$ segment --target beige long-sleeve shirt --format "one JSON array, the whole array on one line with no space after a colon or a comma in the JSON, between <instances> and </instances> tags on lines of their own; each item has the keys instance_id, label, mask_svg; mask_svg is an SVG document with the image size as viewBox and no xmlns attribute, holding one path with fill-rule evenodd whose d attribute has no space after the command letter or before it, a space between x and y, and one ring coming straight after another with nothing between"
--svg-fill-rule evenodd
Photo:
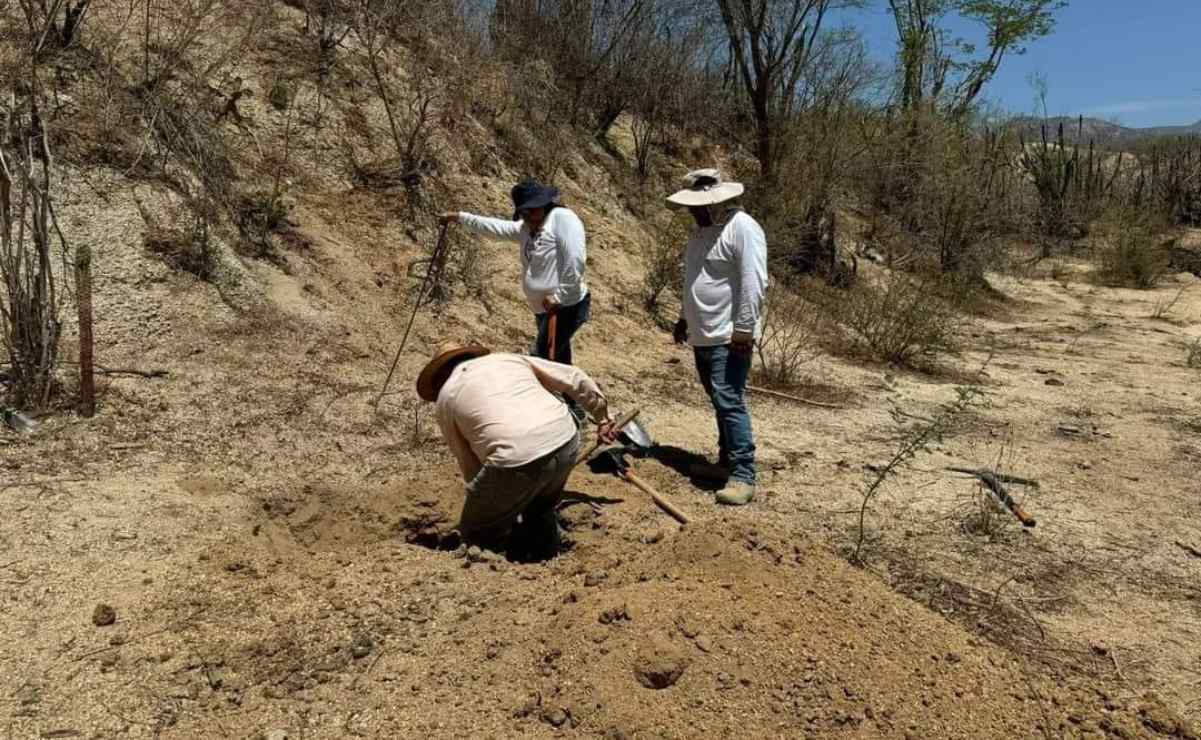
<instances>
[{"instance_id":1,"label":"beige long-sleeve shirt","mask_svg":"<svg viewBox=\"0 0 1201 740\"><path fill-rule=\"evenodd\" d=\"M575 423L565 405L552 392L565 394L576 401L596 420L608 418L607 402L594 381L577 368L537 358L513 354L497 353L472 360L457 367L440 391L436 403L436 416L444 438L458 462L465 480L471 481L483 465L507 468L522 466L552 452L568 442L576 432Z\"/></svg>"}]
</instances>

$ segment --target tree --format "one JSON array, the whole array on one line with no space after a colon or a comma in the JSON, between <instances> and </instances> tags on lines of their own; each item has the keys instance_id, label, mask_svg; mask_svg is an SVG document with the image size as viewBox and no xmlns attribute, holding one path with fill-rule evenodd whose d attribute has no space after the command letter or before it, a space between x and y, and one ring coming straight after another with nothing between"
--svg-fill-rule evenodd
<instances>
[{"instance_id":1,"label":"tree","mask_svg":"<svg viewBox=\"0 0 1201 740\"><path fill-rule=\"evenodd\" d=\"M748 96L755 129L755 152L765 181L773 178L779 126L791 117L796 108L798 88L813 57L813 52L831 11L860 5L859 0L718 0L718 6L729 43L731 62Z\"/></svg>"},{"instance_id":2,"label":"tree","mask_svg":"<svg viewBox=\"0 0 1201 740\"><path fill-rule=\"evenodd\" d=\"M898 43L899 105L905 112L933 106L953 118L962 118L971 108L985 87L993 78L1007 55L1024 53L1026 44L1050 34L1054 27L1054 13L1066 6L1067 0L888 0L888 6L895 23ZM981 58L975 56L975 45L953 37L943 24L950 14L980 23L987 33L986 54Z\"/></svg>"}]
</instances>

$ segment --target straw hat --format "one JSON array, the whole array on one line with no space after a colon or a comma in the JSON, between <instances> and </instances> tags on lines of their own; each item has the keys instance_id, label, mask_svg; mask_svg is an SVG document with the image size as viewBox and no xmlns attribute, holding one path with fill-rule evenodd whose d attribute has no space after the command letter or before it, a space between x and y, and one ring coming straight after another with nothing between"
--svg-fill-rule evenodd
<instances>
[{"instance_id":1,"label":"straw hat","mask_svg":"<svg viewBox=\"0 0 1201 740\"><path fill-rule=\"evenodd\" d=\"M440 388L435 386L435 380L439 372L451 362L462 358L473 359L489 354L490 350L480 345L464 345L452 342L441 345L435 352L432 358L421 371L416 382L416 389L419 396L423 401L432 402L436 400Z\"/></svg>"},{"instance_id":2,"label":"straw hat","mask_svg":"<svg viewBox=\"0 0 1201 740\"><path fill-rule=\"evenodd\" d=\"M701 207L719 204L740 197L744 192L744 185L733 182L723 182L720 171L716 169L702 169L687 173L685 180L685 188L667 197L669 205L679 207Z\"/></svg>"}]
</instances>

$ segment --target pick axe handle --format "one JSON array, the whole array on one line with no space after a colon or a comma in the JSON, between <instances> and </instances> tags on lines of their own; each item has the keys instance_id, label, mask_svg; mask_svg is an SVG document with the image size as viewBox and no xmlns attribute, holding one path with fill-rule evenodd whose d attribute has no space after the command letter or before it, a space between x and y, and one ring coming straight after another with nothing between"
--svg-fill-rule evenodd
<instances>
[{"instance_id":1,"label":"pick axe handle","mask_svg":"<svg viewBox=\"0 0 1201 740\"><path fill-rule=\"evenodd\" d=\"M636 408L620 416L615 423L617 430L622 429L637 417L640 411ZM573 468L578 466L582 463L591 458L594 453L601 447L602 443L598 440L577 459Z\"/></svg>"},{"instance_id":2,"label":"pick axe handle","mask_svg":"<svg viewBox=\"0 0 1201 740\"><path fill-rule=\"evenodd\" d=\"M558 362L556 341L557 331L557 312L552 309L549 313L547 324L548 344L548 355L547 359L553 362Z\"/></svg>"},{"instance_id":3,"label":"pick axe handle","mask_svg":"<svg viewBox=\"0 0 1201 740\"><path fill-rule=\"evenodd\" d=\"M636 487L650 496L656 505L683 525L689 524L690 518L630 470L626 471L622 477Z\"/></svg>"}]
</instances>

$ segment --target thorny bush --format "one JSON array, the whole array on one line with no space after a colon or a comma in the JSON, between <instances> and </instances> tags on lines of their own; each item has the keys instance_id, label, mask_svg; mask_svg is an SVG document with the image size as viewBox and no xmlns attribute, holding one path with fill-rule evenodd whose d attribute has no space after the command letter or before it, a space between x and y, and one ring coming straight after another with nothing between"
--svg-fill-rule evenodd
<instances>
[{"instance_id":1,"label":"thorny bush","mask_svg":"<svg viewBox=\"0 0 1201 740\"><path fill-rule=\"evenodd\" d=\"M773 284L768 291L762 325L762 333L755 345L760 362L758 372L764 385L787 387L801 383L803 371L823 354L822 340L827 331L826 313L779 284Z\"/></svg>"},{"instance_id":2,"label":"thorny bush","mask_svg":"<svg viewBox=\"0 0 1201 740\"><path fill-rule=\"evenodd\" d=\"M875 360L901 365L909 365L918 355L952 351L955 347L956 334L962 319L955 305L945 297L946 287L935 277L916 277L900 273L889 273L877 282L863 281L847 294L841 305L834 306L840 323L849 331L854 345Z\"/></svg>"}]
</instances>

